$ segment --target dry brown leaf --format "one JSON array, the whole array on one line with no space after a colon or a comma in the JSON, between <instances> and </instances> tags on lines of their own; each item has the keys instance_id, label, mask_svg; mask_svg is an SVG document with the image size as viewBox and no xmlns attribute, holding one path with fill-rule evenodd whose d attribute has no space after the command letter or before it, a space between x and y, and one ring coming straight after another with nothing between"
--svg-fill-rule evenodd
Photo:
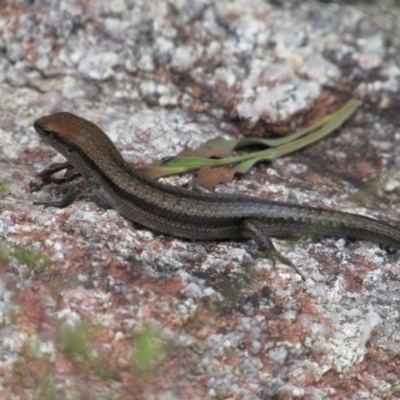
<instances>
[{"instance_id":1,"label":"dry brown leaf","mask_svg":"<svg viewBox=\"0 0 400 400\"><path fill-rule=\"evenodd\" d=\"M197 175L193 182L194 185L201 185L207 188L213 188L219 184L228 182L232 180L236 172L236 168L224 167L211 168L206 166L202 168L198 171Z\"/></svg>"}]
</instances>

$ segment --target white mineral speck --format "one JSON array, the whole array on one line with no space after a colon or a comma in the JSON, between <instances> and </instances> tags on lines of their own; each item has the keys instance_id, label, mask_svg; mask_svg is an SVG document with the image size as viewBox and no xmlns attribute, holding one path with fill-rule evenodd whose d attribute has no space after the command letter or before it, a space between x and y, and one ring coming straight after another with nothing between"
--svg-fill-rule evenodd
<instances>
[{"instance_id":1,"label":"white mineral speck","mask_svg":"<svg viewBox=\"0 0 400 400\"><path fill-rule=\"evenodd\" d=\"M110 78L114 73L112 68L116 66L118 62L118 54L111 52L107 52L94 54L90 52L79 62L78 70L83 74L92 79L101 81Z\"/></svg>"},{"instance_id":2,"label":"white mineral speck","mask_svg":"<svg viewBox=\"0 0 400 400\"><path fill-rule=\"evenodd\" d=\"M59 252L55 253L51 258L51 261L54 262L60 262L64 261L65 258L63 253Z\"/></svg>"},{"instance_id":3,"label":"white mineral speck","mask_svg":"<svg viewBox=\"0 0 400 400\"><path fill-rule=\"evenodd\" d=\"M284 363L287 357L288 353L287 349L285 347L281 346L280 347L271 349L268 352L270 358L277 363L282 364Z\"/></svg>"},{"instance_id":4,"label":"white mineral speck","mask_svg":"<svg viewBox=\"0 0 400 400\"><path fill-rule=\"evenodd\" d=\"M175 332L170 329L166 327L160 331L160 337L165 340L169 341L175 338L176 335Z\"/></svg>"},{"instance_id":5,"label":"white mineral speck","mask_svg":"<svg viewBox=\"0 0 400 400\"><path fill-rule=\"evenodd\" d=\"M289 310L287 311L281 315L281 318L288 320L296 320L297 316L297 312L293 310Z\"/></svg>"},{"instance_id":6,"label":"white mineral speck","mask_svg":"<svg viewBox=\"0 0 400 400\"><path fill-rule=\"evenodd\" d=\"M160 37L156 39L155 44L158 53L163 55L168 56L172 54L175 47L173 42L170 40L164 37Z\"/></svg>"},{"instance_id":7,"label":"white mineral speck","mask_svg":"<svg viewBox=\"0 0 400 400\"><path fill-rule=\"evenodd\" d=\"M310 79L317 79L319 83L323 84L327 83L330 79L336 80L341 77L341 72L339 68L334 64L319 55L313 55L306 59L301 68L301 72L305 73Z\"/></svg>"},{"instance_id":8,"label":"white mineral speck","mask_svg":"<svg viewBox=\"0 0 400 400\"><path fill-rule=\"evenodd\" d=\"M239 117L245 119L249 121L253 124L255 124L258 122L260 115L259 110L251 103L247 101L242 101L244 102L239 103L236 108Z\"/></svg>"},{"instance_id":9,"label":"white mineral speck","mask_svg":"<svg viewBox=\"0 0 400 400\"><path fill-rule=\"evenodd\" d=\"M261 78L270 84L274 84L280 83L291 80L295 78L294 71L289 66L278 64L268 64L262 71Z\"/></svg>"},{"instance_id":10,"label":"white mineral speck","mask_svg":"<svg viewBox=\"0 0 400 400\"><path fill-rule=\"evenodd\" d=\"M195 342L194 338L192 336L184 334L180 335L175 338L175 344L180 347L187 347L191 345Z\"/></svg>"},{"instance_id":11,"label":"white mineral speck","mask_svg":"<svg viewBox=\"0 0 400 400\"><path fill-rule=\"evenodd\" d=\"M258 341L254 341L250 344L249 348L249 352L254 355L258 354L262 346L260 342Z\"/></svg>"},{"instance_id":12,"label":"white mineral speck","mask_svg":"<svg viewBox=\"0 0 400 400\"><path fill-rule=\"evenodd\" d=\"M64 324L69 324L67 325L73 326L79 323L81 320L80 314L77 313L69 309L63 309L56 313L56 315L58 320L63 321L64 321Z\"/></svg>"},{"instance_id":13,"label":"white mineral speck","mask_svg":"<svg viewBox=\"0 0 400 400\"><path fill-rule=\"evenodd\" d=\"M190 282L186 287L182 289L182 294L183 294L187 297L191 298L198 299L204 296L203 289L197 284L193 282Z\"/></svg>"},{"instance_id":14,"label":"white mineral speck","mask_svg":"<svg viewBox=\"0 0 400 400\"><path fill-rule=\"evenodd\" d=\"M122 13L127 11L125 0L114 0L112 1L106 1L102 2L102 4L107 11L111 13Z\"/></svg>"},{"instance_id":15,"label":"white mineral speck","mask_svg":"<svg viewBox=\"0 0 400 400\"><path fill-rule=\"evenodd\" d=\"M78 274L78 280L81 282L87 282L88 280L88 276L85 274Z\"/></svg>"},{"instance_id":16,"label":"white mineral speck","mask_svg":"<svg viewBox=\"0 0 400 400\"><path fill-rule=\"evenodd\" d=\"M359 58L358 62L361 68L367 71L378 67L382 62L385 55L385 47L383 37L381 34L379 34L373 37L364 39L359 39L358 43L361 48L362 53Z\"/></svg>"},{"instance_id":17,"label":"white mineral speck","mask_svg":"<svg viewBox=\"0 0 400 400\"><path fill-rule=\"evenodd\" d=\"M54 250L59 251L63 248L63 244L59 241L55 241L53 246Z\"/></svg>"},{"instance_id":18,"label":"white mineral speck","mask_svg":"<svg viewBox=\"0 0 400 400\"><path fill-rule=\"evenodd\" d=\"M174 56L171 63L173 67L180 71L186 71L190 69L193 65L195 61L195 58L187 48L181 46L176 49Z\"/></svg>"}]
</instances>

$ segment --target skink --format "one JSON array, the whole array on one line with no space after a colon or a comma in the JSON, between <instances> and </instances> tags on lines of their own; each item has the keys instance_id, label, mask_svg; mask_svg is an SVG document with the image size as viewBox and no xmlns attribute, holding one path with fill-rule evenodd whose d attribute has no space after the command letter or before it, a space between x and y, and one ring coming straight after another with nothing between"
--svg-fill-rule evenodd
<instances>
[{"instance_id":1,"label":"skink","mask_svg":"<svg viewBox=\"0 0 400 400\"><path fill-rule=\"evenodd\" d=\"M400 230L387 224L371 218L355 214L272 201L250 196L195 192L176 187L167 186L147 178L132 168L123 158L108 136L96 125L82 118L67 112L62 112L43 117L34 122L34 128L43 140L64 156L83 177L97 197L129 219L146 227L169 235L197 240L208 240L238 238L252 238L262 251L275 252L270 236L284 237L296 234L303 234L315 237L332 236L367 240L391 247L400 248ZM73 187L61 202L51 202L46 205L63 206L70 204L80 192Z\"/></svg>"}]
</instances>

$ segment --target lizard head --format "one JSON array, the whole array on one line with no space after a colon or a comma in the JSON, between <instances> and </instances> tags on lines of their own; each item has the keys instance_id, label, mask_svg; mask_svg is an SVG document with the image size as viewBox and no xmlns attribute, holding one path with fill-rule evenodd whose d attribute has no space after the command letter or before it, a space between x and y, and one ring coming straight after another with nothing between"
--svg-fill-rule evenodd
<instances>
[{"instance_id":1,"label":"lizard head","mask_svg":"<svg viewBox=\"0 0 400 400\"><path fill-rule=\"evenodd\" d=\"M104 158L125 162L115 146L109 138L98 126L91 122L68 112L60 112L37 119L34 123L34 128L42 139L66 158L76 169L82 173L94 166L88 163L99 165L105 162Z\"/></svg>"}]
</instances>

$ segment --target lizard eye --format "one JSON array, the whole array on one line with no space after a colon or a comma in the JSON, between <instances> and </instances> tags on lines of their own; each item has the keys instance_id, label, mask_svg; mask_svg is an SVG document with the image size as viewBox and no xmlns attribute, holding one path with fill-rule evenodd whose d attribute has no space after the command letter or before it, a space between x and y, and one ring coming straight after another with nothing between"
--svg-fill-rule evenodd
<instances>
[{"instance_id":1,"label":"lizard eye","mask_svg":"<svg viewBox=\"0 0 400 400\"><path fill-rule=\"evenodd\" d=\"M51 130L44 128L42 128L42 131L43 135L47 137L51 137L53 133Z\"/></svg>"},{"instance_id":2,"label":"lizard eye","mask_svg":"<svg viewBox=\"0 0 400 400\"><path fill-rule=\"evenodd\" d=\"M36 131L36 132L45 137L51 137L53 133L50 129L44 127L39 123L36 120L34 123L34 128Z\"/></svg>"}]
</instances>

